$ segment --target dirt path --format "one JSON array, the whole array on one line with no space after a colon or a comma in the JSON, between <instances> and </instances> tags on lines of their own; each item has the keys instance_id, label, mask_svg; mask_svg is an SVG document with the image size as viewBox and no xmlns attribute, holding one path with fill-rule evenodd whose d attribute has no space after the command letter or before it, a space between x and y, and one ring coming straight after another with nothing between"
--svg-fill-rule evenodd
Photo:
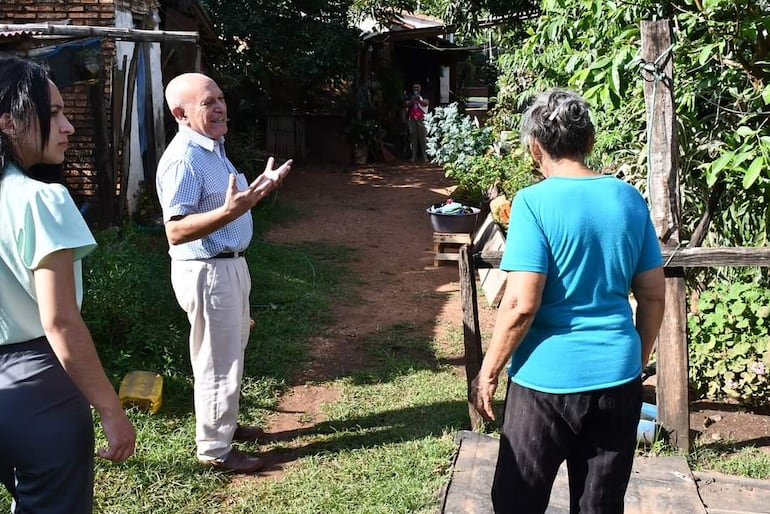
<instances>
[{"instance_id":1,"label":"dirt path","mask_svg":"<svg viewBox=\"0 0 770 514\"><path fill-rule=\"evenodd\" d=\"M383 327L402 322L413 324L420 333L442 337L448 327L462 323L457 266L448 262L434 268L432 249L432 229L425 209L433 203L444 200L451 191L451 185L440 168L427 164L398 163L354 168L296 167L280 191L281 199L301 208L306 214L301 221L273 227L265 238L273 242L324 241L356 247L358 253L352 270L361 283L358 303L333 308L335 322L325 336L311 340L310 365L297 376L267 428L273 440L301 449L302 441L290 442L298 430L309 427L324 420L320 406L337 398L337 391L326 383L362 366L362 357L355 348L357 340ZM292 452L266 454L270 464L265 474L275 476L295 457Z\"/></svg>"},{"instance_id":2,"label":"dirt path","mask_svg":"<svg viewBox=\"0 0 770 514\"><path fill-rule=\"evenodd\" d=\"M323 241L356 247L358 254L352 270L361 283L358 303L334 308L332 315L335 322L325 336L311 340L309 365L296 377L267 428L271 438L299 451L266 452L267 470L258 476L279 476L287 464L296 459L303 442L297 431L325 420L320 405L337 400L338 392L327 383L363 366L362 357L356 347L357 340L383 327L402 322L411 323L420 331L442 341L449 327L459 328L462 322L457 269L453 262L433 267L432 231L426 209L429 205L444 200L451 191L451 182L443 177L443 170L433 165L398 162L359 167L296 166L280 191L282 201L291 203L306 213L300 221L274 226L265 237L272 242ZM729 441L756 445L766 449L770 447L770 412L746 413L724 404L695 404L691 414L691 427L713 443ZM482 333L490 332L495 313L481 300L479 304Z\"/></svg>"}]
</instances>

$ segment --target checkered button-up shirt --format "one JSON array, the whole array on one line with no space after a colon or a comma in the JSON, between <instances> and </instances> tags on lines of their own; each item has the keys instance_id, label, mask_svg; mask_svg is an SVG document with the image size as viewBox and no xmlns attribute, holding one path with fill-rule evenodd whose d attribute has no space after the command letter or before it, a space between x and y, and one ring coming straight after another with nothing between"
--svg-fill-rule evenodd
<instances>
[{"instance_id":1,"label":"checkered button-up shirt","mask_svg":"<svg viewBox=\"0 0 770 514\"><path fill-rule=\"evenodd\" d=\"M249 185L246 177L237 171L225 155L222 137L216 141L181 125L179 131L163 153L157 169L156 187L163 212L164 222L168 222L172 217L212 211L223 206L229 184L229 174L236 175L238 189L243 190ZM240 217L214 232L195 241L170 246L169 253L172 259L181 260L208 259L222 252L239 252L246 249L254 233L251 213L247 212Z\"/></svg>"}]
</instances>

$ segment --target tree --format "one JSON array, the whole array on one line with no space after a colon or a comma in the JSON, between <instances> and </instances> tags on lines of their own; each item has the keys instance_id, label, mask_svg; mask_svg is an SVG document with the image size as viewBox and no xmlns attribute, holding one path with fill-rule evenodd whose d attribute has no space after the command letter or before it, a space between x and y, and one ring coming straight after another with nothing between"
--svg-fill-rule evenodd
<instances>
[{"instance_id":1,"label":"tree","mask_svg":"<svg viewBox=\"0 0 770 514\"><path fill-rule=\"evenodd\" d=\"M492 18L507 19L512 23L518 22L522 14L538 11L538 0L378 0L353 0L353 11L359 15L385 16L393 12L402 10L410 12L420 11L441 18L448 25L453 26L458 33L465 37L471 37L478 34L482 21Z\"/></svg>"},{"instance_id":2,"label":"tree","mask_svg":"<svg viewBox=\"0 0 770 514\"><path fill-rule=\"evenodd\" d=\"M216 65L218 71L225 77L253 92L261 91L267 94L272 107L315 109L332 104L344 94L355 74L359 46L358 31L349 25L348 18L351 0L203 0L225 45L229 50L224 61Z\"/></svg>"},{"instance_id":3,"label":"tree","mask_svg":"<svg viewBox=\"0 0 770 514\"><path fill-rule=\"evenodd\" d=\"M766 246L770 233L770 126L767 122L770 109L769 58L770 1L764 0L681 0L676 2L585 0L544 0L541 5L542 15L532 22L523 41L518 35L503 42L507 47L500 59L501 75L495 121L501 129L516 127L520 110L530 94L555 85L577 89L593 106L598 130L594 164L622 174L644 191L646 172L646 125L642 81L652 77L641 70L639 24L644 19L671 18L675 32L674 71L684 205L683 238L707 233L696 229L702 216L713 224L704 239L707 244L734 246Z\"/></svg>"}]
</instances>

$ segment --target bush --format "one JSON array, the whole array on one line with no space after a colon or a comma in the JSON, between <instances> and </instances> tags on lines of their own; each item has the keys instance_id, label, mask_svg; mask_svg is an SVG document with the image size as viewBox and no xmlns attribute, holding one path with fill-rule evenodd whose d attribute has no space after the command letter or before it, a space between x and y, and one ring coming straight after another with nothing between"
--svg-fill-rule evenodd
<instances>
[{"instance_id":1,"label":"bush","mask_svg":"<svg viewBox=\"0 0 770 514\"><path fill-rule=\"evenodd\" d=\"M167 377L189 374L189 360L179 360L178 355L186 355L188 327L184 313L177 304L170 285L170 261L167 254L168 245L163 234L144 234L133 231L133 226L127 225L120 234L117 230L107 230L95 234L99 245L95 251L84 259L84 296L82 314L108 372L115 380L141 363L143 369L155 371Z\"/></svg>"},{"instance_id":2,"label":"bush","mask_svg":"<svg viewBox=\"0 0 770 514\"><path fill-rule=\"evenodd\" d=\"M699 396L717 400L727 396L746 406L756 406L766 403L770 397L770 381L767 374L770 369L770 294L765 288L753 283L726 283L722 282L702 293L697 303L698 312L688 318L689 342L689 374L691 385Z\"/></svg>"},{"instance_id":3,"label":"bush","mask_svg":"<svg viewBox=\"0 0 770 514\"><path fill-rule=\"evenodd\" d=\"M486 188L496 183L483 168L483 159L490 150L494 137L492 129L487 127L480 127L468 116L461 113L456 102L444 107L437 107L425 117L426 135L426 152L434 162L444 167L446 177L454 179L459 187L469 195L481 200L486 192ZM477 162L477 157L482 160Z\"/></svg>"}]
</instances>

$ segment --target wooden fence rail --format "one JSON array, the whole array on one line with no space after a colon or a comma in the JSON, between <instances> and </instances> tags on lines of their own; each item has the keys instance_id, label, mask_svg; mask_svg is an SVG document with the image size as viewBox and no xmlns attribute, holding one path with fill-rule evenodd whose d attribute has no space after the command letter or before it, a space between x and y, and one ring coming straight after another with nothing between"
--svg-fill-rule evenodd
<instances>
[{"instance_id":1,"label":"wooden fence rail","mask_svg":"<svg viewBox=\"0 0 770 514\"><path fill-rule=\"evenodd\" d=\"M680 249L662 248L663 259L666 267L702 268L713 267L741 267L750 266L765 267L770 266L770 248L732 247L720 247L706 248L699 247L695 248L684 248ZM499 268L502 252L498 251L482 251L473 255L475 269Z\"/></svg>"},{"instance_id":2,"label":"wooden fence rail","mask_svg":"<svg viewBox=\"0 0 770 514\"><path fill-rule=\"evenodd\" d=\"M470 384L479 371L483 356L478 310L478 294L476 284L476 271L480 269L499 269L502 251L480 251L474 253L473 246L466 244L460 248L459 266L461 301L463 312L463 326L468 392L470 394ZM666 272L667 276L678 275L686 268L701 268L721 266L756 266L765 267L770 266L770 248L727 247L711 248L698 248L675 249L662 248ZM484 423L470 403L470 396L468 396L471 425L473 430L483 430ZM686 400L678 399L675 403L677 407L676 417L681 419L690 415ZM684 440L674 441L679 445L688 445ZM658 392L659 396L667 394L665 390ZM685 368L687 359L686 354L684 358ZM681 383L677 390L682 388Z\"/></svg>"}]
</instances>

